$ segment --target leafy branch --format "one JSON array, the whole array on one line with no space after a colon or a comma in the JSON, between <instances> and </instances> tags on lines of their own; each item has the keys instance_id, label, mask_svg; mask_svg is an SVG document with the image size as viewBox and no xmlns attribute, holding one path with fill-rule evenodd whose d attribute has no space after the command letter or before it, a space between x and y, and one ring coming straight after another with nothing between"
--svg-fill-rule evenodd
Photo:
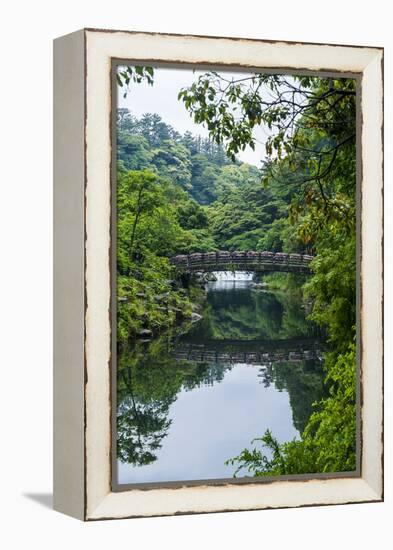
<instances>
[{"instance_id":1,"label":"leafy branch","mask_svg":"<svg viewBox=\"0 0 393 550\"><path fill-rule=\"evenodd\" d=\"M135 83L139 84L145 81L147 84L152 86L154 82L154 68L147 66L128 66L126 67L120 67L116 75L117 82L119 87L123 89L123 97L125 98L130 90L130 84Z\"/></svg>"}]
</instances>

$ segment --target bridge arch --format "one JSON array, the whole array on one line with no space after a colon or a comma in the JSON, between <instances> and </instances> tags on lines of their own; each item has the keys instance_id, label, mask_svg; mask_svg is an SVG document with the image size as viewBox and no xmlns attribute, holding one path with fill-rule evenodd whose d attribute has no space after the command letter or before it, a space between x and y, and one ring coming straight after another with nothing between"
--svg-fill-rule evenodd
<instances>
[{"instance_id":1,"label":"bridge arch","mask_svg":"<svg viewBox=\"0 0 393 550\"><path fill-rule=\"evenodd\" d=\"M260 252L254 251L215 251L217 252L195 253L184 255L178 255L170 258L170 263L179 271L188 273L197 272L228 271L239 271L263 273L276 272L283 272L302 273L307 274L311 273L310 263L314 258L314 256L298 254L276 253L265 251Z\"/></svg>"}]
</instances>

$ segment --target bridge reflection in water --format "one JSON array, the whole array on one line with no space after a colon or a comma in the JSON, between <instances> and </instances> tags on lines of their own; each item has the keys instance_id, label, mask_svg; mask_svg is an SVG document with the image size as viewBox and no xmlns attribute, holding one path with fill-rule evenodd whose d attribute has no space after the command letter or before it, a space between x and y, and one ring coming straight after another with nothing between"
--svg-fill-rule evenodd
<instances>
[{"instance_id":1,"label":"bridge reflection in water","mask_svg":"<svg viewBox=\"0 0 393 550\"><path fill-rule=\"evenodd\" d=\"M323 345L319 340L313 339L292 339L288 340L269 341L263 340L216 340L188 343L184 340L174 348L174 355L177 361L191 361L199 363L209 362L210 363L244 363L261 365L268 363L284 361L296 362L300 362L305 360L322 361Z\"/></svg>"}]
</instances>

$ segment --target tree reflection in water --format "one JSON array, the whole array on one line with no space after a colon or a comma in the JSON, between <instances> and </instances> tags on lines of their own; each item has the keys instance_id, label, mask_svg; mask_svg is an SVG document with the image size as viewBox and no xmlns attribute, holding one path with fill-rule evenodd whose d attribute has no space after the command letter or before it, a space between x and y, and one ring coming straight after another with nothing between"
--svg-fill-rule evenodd
<instances>
[{"instance_id":1,"label":"tree reflection in water","mask_svg":"<svg viewBox=\"0 0 393 550\"><path fill-rule=\"evenodd\" d=\"M212 386L220 382L236 363L232 359L213 361L199 361L179 358L177 351L186 343L202 347L207 340L223 343L224 337L244 340L244 350L255 349L252 339L263 337L272 349L282 349L285 338L290 338L292 347L298 340L300 349L315 346L316 338L315 329L305 319L304 311L294 296L252 292L249 284L244 286L212 287L208 294L203 320L194 326L184 336L176 337L172 334L167 334L148 342L137 342L118 350L117 414L117 453L119 461L135 466L143 466L156 462L158 452L171 428L170 408L181 391L189 391L202 386ZM249 367L259 369L260 382L266 387L273 385L277 391L288 391L294 426L298 431L302 431L312 411L312 403L320 399L325 392L323 382L323 363L320 356L314 355L313 359L301 358L294 361L280 359L250 364Z\"/></svg>"}]
</instances>

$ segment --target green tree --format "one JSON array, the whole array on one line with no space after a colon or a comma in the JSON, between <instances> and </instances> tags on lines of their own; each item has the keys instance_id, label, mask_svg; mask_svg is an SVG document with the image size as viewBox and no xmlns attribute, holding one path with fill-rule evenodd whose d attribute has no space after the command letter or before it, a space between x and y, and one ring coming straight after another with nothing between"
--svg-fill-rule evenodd
<instances>
[{"instance_id":1,"label":"green tree","mask_svg":"<svg viewBox=\"0 0 393 550\"><path fill-rule=\"evenodd\" d=\"M317 254L312 266L314 273L305 287L306 294L313 302L311 318L327 330L333 351L326 358L327 381L330 385L331 396L320 402L318 411L312 415L303 432L301 440L280 444L269 431L260 440L270 451L272 458L257 449L246 450L229 462L250 470L256 475L351 470L355 468L355 355L353 342L355 319L355 258L356 212L355 199L356 177L355 125L356 121L355 80L256 74L232 80L215 72L207 72L188 88L180 91L179 97L196 122L206 126L212 139L225 145L228 156L234 161L237 153L248 146L255 148L254 128L263 124L270 132L266 145L266 160L262 175L263 184L271 190L270 219L259 218L259 227L267 229L256 244L259 249L270 246L290 251L311 251ZM212 217L218 231L226 242L238 247L237 233L244 235L252 228L238 206L239 220L229 218L229 233L222 220L226 217L218 213L226 207L221 206ZM282 201L287 204L287 215L282 215Z\"/></svg>"},{"instance_id":2,"label":"green tree","mask_svg":"<svg viewBox=\"0 0 393 550\"><path fill-rule=\"evenodd\" d=\"M149 168L152 162L153 154L146 139L140 135L135 135L127 131L119 130L117 135L118 139L118 159L124 169L129 170L141 170Z\"/></svg>"}]
</instances>

